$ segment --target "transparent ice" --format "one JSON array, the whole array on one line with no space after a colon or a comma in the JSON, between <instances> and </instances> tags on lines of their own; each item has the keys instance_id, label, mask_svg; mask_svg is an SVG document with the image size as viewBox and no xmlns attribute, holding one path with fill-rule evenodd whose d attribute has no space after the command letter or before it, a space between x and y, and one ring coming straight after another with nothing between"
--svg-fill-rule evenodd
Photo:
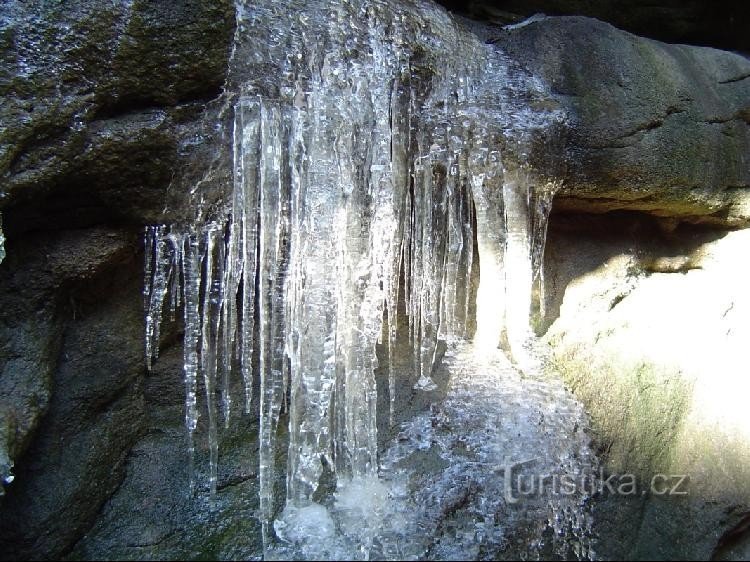
<instances>
[{"instance_id":1,"label":"transparent ice","mask_svg":"<svg viewBox=\"0 0 750 562\"><path fill-rule=\"evenodd\" d=\"M233 180L220 211L201 210L194 224L149 227L146 232L146 361L148 369L157 358L165 302L173 316L183 308L187 445L193 465L200 379L206 396L210 491L216 493L220 420L228 425L235 402L248 414L257 400L259 415L260 512L267 558L395 558L475 556L500 548L516 520L499 497L476 496L453 534L442 527L440 508L466 481L490 491L502 489L502 479L490 468L532 446L543 469L582 472L593 467L585 441L573 428L585 426L585 417L559 386L540 377L543 358L535 349L530 320L535 281L543 285L542 263L546 224L555 185L534 170L531 155L536 135L565 118L559 111L531 101L546 96L544 85L515 66L495 46L431 3L382 0L239 2L226 101L231 121ZM388 417L385 427L394 427L411 394L438 390L436 374L447 365L451 374L447 398L437 407L454 431L437 430L426 412L402 423L400 438L379 451L378 416ZM584 494L539 506L536 522L562 536L585 537ZM441 475L400 470L398 462L427 447L451 467ZM231 393L235 364L245 387L241 398ZM286 488L280 502L275 475L286 470ZM281 446L288 446L286 466L277 466ZM288 423L288 443L278 437L281 421ZM461 439L472 461L454 452ZM379 395L387 397L385 410L378 410ZM587 545L580 543L579 556L588 556ZM427 528L433 535L415 540Z\"/></svg>"},{"instance_id":2,"label":"transparent ice","mask_svg":"<svg viewBox=\"0 0 750 562\"><path fill-rule=\"evenodd\" d=\"M4 259L6 254L4 246L5 240L5 238L2 229L2 214L0 214L0 262L1 264Z\"/></svg>"}]
</instances>

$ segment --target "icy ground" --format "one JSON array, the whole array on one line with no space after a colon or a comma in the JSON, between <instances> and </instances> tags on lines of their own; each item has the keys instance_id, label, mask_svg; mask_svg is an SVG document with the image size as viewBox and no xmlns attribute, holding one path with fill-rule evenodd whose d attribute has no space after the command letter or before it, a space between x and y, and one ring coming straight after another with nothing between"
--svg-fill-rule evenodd
<instances>
[{"instance_id":1,"label":"icy ground","mask_svg":"<svg viewBox=\"0 0 750 562\"><path fill-rule=\"evenodd\" d=\"M331 507L315 504L302 508L288 509L274 527L284 543L266 553L269 558L301 557L308 559L590 559L595 557L591 536L591 517L586 503L594 486L597 461L586 434L587 422L581 406L556 378L543 374L538 367L523 373L513 366L501 351L478 351L468 342L453 343L443 362L450 375L446 398L403 424L380 458L380 479L341 483Z\"/></svg>"}]
</instances>

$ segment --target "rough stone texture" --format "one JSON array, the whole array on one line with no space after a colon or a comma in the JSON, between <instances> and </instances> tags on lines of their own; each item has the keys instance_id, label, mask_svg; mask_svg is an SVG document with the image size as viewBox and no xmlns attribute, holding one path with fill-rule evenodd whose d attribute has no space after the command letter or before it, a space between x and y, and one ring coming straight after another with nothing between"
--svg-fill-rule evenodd
<instances>
[{"instance_id":1,"label":"rough stone texture","mask_svg":"<svg viewBox=\"0 0 750 562\"><path fill-rule=\"evenodd\" d=\"M0 17L0 96L4 97L0 112L0 177L4 178L0 204L5 209L9 232L49 226L49 221L64 221L65 227L105 220L149 222L161 219L174 166L190 145L202 142L195 125L207 101L221 94L233 31L233 4L227 0L206 3L195 0L160 2L135 1L107 3L85 0L68 3L38 2L9 2Z\"/></svg>"},{"instance_id":2,"label":"rough stone texture","mask_svg":"<svg viewBox=\"0 0 750 562\"><path fill-rule=\"evenodd\" d=\"M571 116L565 182L559 203L569 210L601 211L631 209L698 222L737 225L750 224L750 59L714 49L667 44L640 38L588 17L545 18L498 34L495 39L507 53L544 79Z\"/></svg>"},{"instance_id":3,"label":"rough stone texture","mask_svg":"<svg viewBox=\"0 0 750 562\"><path fill-rule=\"evenodd\" d=\"M1 284L5 289L0 296L3 312L2 355L5 359L0 380L0 417L3 429L4 448L12 460L25 450L32 432L49 404L53 386L52 379L59 361L66 320L75 318L78 308L73 291L80 291L81 285L90 283L106 271L132 254L133 237L121 232L94 229L85 231L73 231L52 235L42 233L23 240L14 249L0 271ZM60 294L67 293L67 301Z\"/></svg>"},{"instance_id":4,"label":"rough stone texture","mask_svg":"<svg viewBox=\"0 0 750 562\"><path fill-rule=\"evenodd\" d=\"M7 255L0 265L0 477L7 483L0 499L0 558L55 558L66 552L91 525L103 503L121 483L128 454L145 429L142 296L142 229L145 224L170 221L188 212L181 174L208 167L211 137L205 132L206 112L213 112L224 83L234 27L234 6L230 0L215 2L187 1L57 2L4 2L0 15L0 204Z\"/></svg>"},{"instance_id":5,"label":"rough stone texture","mask_svg":"<svg viewBox=\"0 0 750 562\"><path fill-rule=\"evenodd\" d=\"M144 435L134 446L125 465L125 478L116 492L103 507L95 524L77 544L67 559L135 560L140 559L259 559L262 555L259 521L256 516L258 500L257 410L248 415L235 410L229 428L221 431L218 490L215 499L208 494L208 449L205 419L199 424L197 436L196 473L196 494L190 495L188 460L185 444L184 405L184 387L181 375L182 351L174 337L168 344L146 381L144 392L147 415Z\"/></svg>"},{"instance_id":6,"label":"rough stone texture","mask_svg":"<svg viewBox=\"0 0 750 562\"><path fill-rule=\"evenodd\" d=\"M548 308L555 319L545 337L553 349L553 364L586 406L592 418L596 443L609 472L618 474L633 473L647 488L655 474L688 475L687 496L604 497L597 505L596 519L602 542L600 553L608 558L641 559L708 559L721 543L720 539L741 524L750 508L750 432L744 399L750 384L746 367L750 299L745 288L750 271L742 256L750 245L750 230L726 232L683 226L670 230L653 218L636 213L618 213L602 216L560 214L553 217L547 254Z\"/></svg>"},{"instance_id":7,"label":"rough stone texture","mask_svg":"<svg viewBox=\"0 0 750 562\"><path fill-rule=\"evenodd\" d=\"M0 506L2 557L57 555L92 521L102 501L117 487L125 455L139 433L143 407L140 386L142 367L141 346L140 275L135 275L135 235L100 229L35 235L14 246L3 266L4 285L16 290L2 293L5 321L16 327L5 329L3 356L15 358L6 362L0 379L3 414L10 430L6 435L8 450L15 463L15 478Z\"/></svg>"}]
</instances>

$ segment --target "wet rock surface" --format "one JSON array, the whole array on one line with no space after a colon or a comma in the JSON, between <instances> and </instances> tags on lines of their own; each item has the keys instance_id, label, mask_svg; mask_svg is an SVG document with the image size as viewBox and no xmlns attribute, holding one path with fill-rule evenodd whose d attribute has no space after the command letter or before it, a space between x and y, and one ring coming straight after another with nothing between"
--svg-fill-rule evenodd
<instances>
[{"instance_id":1,"label":"wet rock surface","mask_svg":"<svg viewBox=\"0 0 750 562\"><path fill-rule=\"evenodd\" d=\"M200 423L195 464L197 485L193 494L190 489L190 468L185 442L184 409L184 384L181 374L182 351L177 345L165 348L159 361L144 383L145 419L142 437L135 443L124 466L122 484L103 506L95 522L66 558L70 560L215 559L258 559L263 555L258 516L257 414L237 414L228 429L222 432L220 447L220 470L216 497L211 497L207 487L208 449L204 423Z\"/></svg>"},{"instance_id":2,"label":"wet rock surface","mask_svg":"<svg viewBox=\"0 0 750 562\"><path fill-rule=\"evenodd\" d=\"M2 311L0 397L0 474L7 486L0 502L0 557L48 558L62 555L89 528L102 504L120 485L129 451L145 429L142 298L142 225L157 221L164 215L184 213L182 186L170 186L176 171L186 168L184 158L204 141L200 133L206 104L221 93L234 26L234 8L230 2L81 2L70 3L7 2L0 16L0 95L3 100L0 109L0 203L6 256L0 265Z\"/></svg>"}]
</instances>

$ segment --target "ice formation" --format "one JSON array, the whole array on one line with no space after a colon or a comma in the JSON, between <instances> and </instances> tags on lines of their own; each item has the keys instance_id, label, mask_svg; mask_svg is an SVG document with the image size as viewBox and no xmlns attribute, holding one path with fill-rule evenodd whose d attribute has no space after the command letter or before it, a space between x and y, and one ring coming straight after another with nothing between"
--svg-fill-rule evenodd
<instances>
[{"instance_id":1,"label":"ice formation","mask_svg":"<svg viewBox=\"0 0 750 562\"><path fill-rule=\"evenodd\" d=\"M146 232L146 367L158 357L160 328L165 305L173 318L181 307L184 331L185 420L192 463L200 387L205 393L210 464L209 488L216 492L219 422L228 423L236 398L230 390L236 365L245 386L239 401L247 413L257 398L260 415L260 512L266 542L295 540L312 520L315 534L334 534L331 515L317 497L325 471L333 471L338 484L333 512L356 520L357 496L383 497L378 478L378 395L386 395L391 423L400 394L435 389L433 375L441 360L440 343L475 338L479 348L493 354L502 341L517 365L527 366L533 282L540 279L546 221L554 185L538 178L528 160L535 135L564 117L556 110L529 110L529 99L544 95L544 86L512 65L491 43L486 43L432 4L365 0L338 2L288 0L283 2L238 2L236 38L227 101L233 111L233 181L224 209L190 225L150 226ZM286 505L280 517L274 486L282 415L288 424ZM358 539L367 556L375 538L363 535ZM378 387L376 370L385 369L387 390Z\"/></svg>"},{"instance_id":2,"label":"ice formation","mask_svg":"<svg viewBox=\"0 0 750 562\"><path fill-rule=\"evenodd\" d=\"M5 256L5 250L4 246L5 238L2 229L2 216L0 213L0 263L4 260Z\"/></svg>"}]
</instances>

